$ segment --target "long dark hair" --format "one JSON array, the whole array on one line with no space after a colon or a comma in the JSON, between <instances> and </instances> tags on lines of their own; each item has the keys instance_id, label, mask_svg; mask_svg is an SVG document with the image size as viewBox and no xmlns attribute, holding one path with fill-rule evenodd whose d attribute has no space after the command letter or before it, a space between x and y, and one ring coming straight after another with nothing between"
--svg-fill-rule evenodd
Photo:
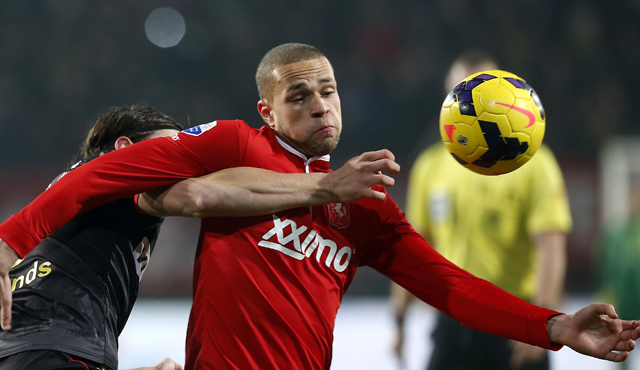
<instances>
[{"instance_id":1,"label":"long dark hair","mask_svg":"<svg viewBox=\"0 0 640 370\"><path fill-rule=\"evenodd\" d=\"M84 142L81 146L81 154L83 158L87 158L94 157L114 149L114 145L117 139L122 136L126 136L134 143L144 140L151 132L162 129L172 129L183 130L183 126L179 123L169 116L149 106L143 105L130 105L132 106L114 107L99 115L97 119L90 129Z\"/></svg>"}]
</instances>

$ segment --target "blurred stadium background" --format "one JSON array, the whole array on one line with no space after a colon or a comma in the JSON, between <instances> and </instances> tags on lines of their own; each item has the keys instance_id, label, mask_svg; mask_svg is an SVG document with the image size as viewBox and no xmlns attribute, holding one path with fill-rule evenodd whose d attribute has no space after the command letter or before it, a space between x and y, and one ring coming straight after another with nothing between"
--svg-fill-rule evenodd
<instances>
[{"instance_id":1,"label":"blurred stadium background","mask_svg":"<svg viewBox=\"0 0 640 370\"><path fill-rule=\"evenodd\" d=\"M555 151L565 175L575 226L569 240L568 307L596 297L598 285L597 245L604 226L627 218L627 174L637 170L616 147L616 137L640 135L636 114L640 93L640 76L636 70L640 56L640 1L620 0L613 3L593 0L493 0L489 1L455 0L404 1L370 0L305 2L244 0L196 1L93 2L77 0L5 2L0 13L0 202L0 219L6 219L36 196L70 162L94 117L109 106L145 102L175 117L188 126L219 119L241 118L256 128L263 124L254 108L258 99L253 75L263 53L282 42L310 43L325 52L335 66L343 106L344 128L341 146L332 156L334 168L363 151L389 148L404 169L391 193L402 207L408 170L420 148L439 139L437 125L444 76L451 60L463 49L481 47L494 54L504 68L527 79L538 91L548 114L545 142ZM144 304L131 319L132 326L153 309L161 310L152 326L181 325L156 332L142 326L151 336L123 338L123 346L156 342L160 337L181 354L190 294L191 268L198 226L197 220L175 219L168 221L142 285ZM381 350L391 356L384 326L392 317L386 302L388 280L367 268L358 273L337 320L336 345L364 361ZM357 331L379 322L380 350L371 351L360 342L366 335ZM345 355L336 348L335 368L388 368L384 366L339 365ZM140 346L132 357L123 357L123 369L150 349ZM343 313L360 308L373 315L370 320L359 314L343 318ZM595 369L603 363L596 360L581 368ZM609 149L600 167L601 151L605 146ZM361 328L351 321L365 322Z\"/></svg>"}]
</instances>

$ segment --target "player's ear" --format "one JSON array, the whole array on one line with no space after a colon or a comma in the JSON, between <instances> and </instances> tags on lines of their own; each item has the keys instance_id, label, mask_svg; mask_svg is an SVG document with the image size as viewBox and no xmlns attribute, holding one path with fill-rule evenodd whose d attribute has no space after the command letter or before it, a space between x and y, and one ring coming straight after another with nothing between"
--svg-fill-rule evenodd
<instances>
[{"instance_id":1,"label":"player's ear","mask_svg":"<svg viewBox=\"0 0 640 370\"><path fill-rule=\"evenodd\" d=\"M116 141L114 145L116 151L117 150L118 150L133 144L133 143L129 138L125 136L120 136Z\"/></svg>"},{"instance_id":2,"label":"player's ear","mask_svg":"<svg viewBox=\"0 0 640 370\"><path fill-rule=\"evenodd\" d=\"M270 105L266 100L262 99L257 103L257 108L260 115L265 122L272 128L274 127L275 123L275 119Z\"/></svg>"}]
</instances>

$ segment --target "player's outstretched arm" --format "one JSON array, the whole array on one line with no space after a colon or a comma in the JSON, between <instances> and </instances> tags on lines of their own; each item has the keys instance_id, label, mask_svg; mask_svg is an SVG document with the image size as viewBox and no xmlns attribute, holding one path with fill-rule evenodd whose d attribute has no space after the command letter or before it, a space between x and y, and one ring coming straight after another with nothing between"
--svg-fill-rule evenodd
<instances>
[{"instance_id":1,"label":"player's outstretched arm","mask_svg":"<svg viewBox=\"0 0 640 370\"><path fill-rule=\"evenodd\" d=\"M130 370L183 370L184 368L171 359L170 358L166 358L157 365L153 367L141 367Z\"/></svg>"},{"instance_id":2,"label":"player's outstretched arm","mask_svg":"<svg viewBox=\"0 0 640 370\"><path fill-rule=\"evenodd\" d=\"M3 330L7 331L11 331L11 317L12 295L12 291L11 282L9 276L9 272L11 268L17 260L18 256L14 250L0 238L0 317L0 322Z\"/></svg>"},{"instance_id":3,"label":"player's outstretched arm","mask_svg":"<svg viewBox=\"0 0 640 370\"><path fill-rule=\"evenodd\" d=\"M624 361L635 347L635 339L640 338L640 329L637 321L620 320L612 305L601 303L593 303L571 315L558 315L549 319L547 325L550 342L565 345L580 353L598 358L616 362Z\"/></svg>"},{"instance_id":4,"label":"player's outstretched arm","mask_svg":"<svg viewBox=\"0 0 640 370\"><path fill-rule=\"evenodd\" d=\"M333 202L349 202L365 197L381 200L385 198L385 193L373 190L371 185L393 186L394 179L380 172L387 171L392 175L401 170L392 153L386 149L373 152L368 152L353 158L337 171L329 173L295 174L281 173L255 168L231 168L197 178L188 179L169 187L141 195L138 201L140 208L151 215L160 216L208 217L221 216L251 216L272 213L291 208L320 205Z\"/></svg>"}]
</instances>

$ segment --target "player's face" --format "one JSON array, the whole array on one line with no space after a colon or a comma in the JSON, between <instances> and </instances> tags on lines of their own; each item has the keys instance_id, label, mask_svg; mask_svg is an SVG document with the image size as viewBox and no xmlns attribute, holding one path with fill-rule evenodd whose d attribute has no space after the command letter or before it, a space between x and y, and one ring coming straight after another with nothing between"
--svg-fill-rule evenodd
<instances>
[{"instance_id":1,"label":"player's face","mask_svg":"<svg viewBox=\"0 0 640 370\"><path fill-rule=\"evenodd\" d=\"M272 122L267 122L282 139L307 156L319 156L327 154L334 150L338 143L342 127L340 99L337 90L337 86L332 66L326 58L308 60L277 67L273 72L276 79L273 100L271 106Z\"/></svg>"}]
</instances>

